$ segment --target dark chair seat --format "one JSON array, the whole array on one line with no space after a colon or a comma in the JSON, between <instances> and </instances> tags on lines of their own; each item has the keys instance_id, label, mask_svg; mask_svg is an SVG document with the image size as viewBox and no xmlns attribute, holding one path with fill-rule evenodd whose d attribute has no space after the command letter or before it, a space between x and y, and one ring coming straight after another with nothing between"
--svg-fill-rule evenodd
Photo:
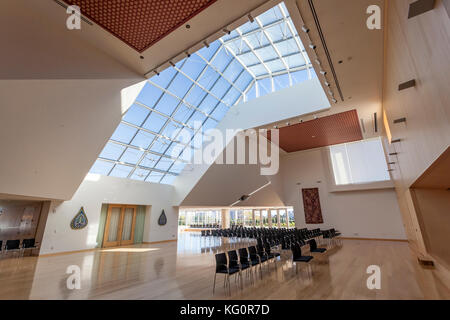
<instances>
[{"instance_id":1,"label":"dark chair seat","mask_svg":"<svg viewBox=\"0 0 450 320\"><path fill-rule=\"evenodd\" d=\"M226 268L228 269L223 269L217 270L217 272L215 273L227 274L231 275L236 273L240 271L240 269L238 268Z\"/></svg>"},{"instance_id":2,"label":"dark chair seat","mask_svg":"<svg viewBox=\"0 0 450 320\"><path fill-rule=\"evenodd\" d=\"M311 249L310 252L319 253L323 253L327 250L324 248L317 248L315 249Z\"/></svg>"},{"instance_id":3,"label":"dark chair seat","mask_svg":"<svg viewBox=\"0 0 450 320\"><path fill-rule=\"evenodd\" d=\"M299 256L301 257L297 257L293 259L293 261L298 262L308 262L314 258L311 256Z\"/></svg>"}]
</instances>

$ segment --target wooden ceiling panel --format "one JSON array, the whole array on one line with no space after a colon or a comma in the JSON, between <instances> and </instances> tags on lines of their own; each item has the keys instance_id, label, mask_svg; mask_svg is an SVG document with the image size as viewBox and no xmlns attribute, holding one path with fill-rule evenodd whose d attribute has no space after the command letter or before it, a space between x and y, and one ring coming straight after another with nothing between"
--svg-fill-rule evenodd
<instances>
[{"instance_id":1,"label":"wooden ceiling panel","mask_svg":"<svg viewBox=\"0 0 450 320\"><path fill-rule=\"evenodd\" d=\"M139 52L142 52L166 36L212 4L218 0L63 0L70 5L76 5L80 7L82 14Z\"/></svg>"},{"instance_id":2,"label":"wooden ceiling panel","mask_svg":"<svg viewBox=\"0 0 450 320\"><path fill-rule=\"evenodd\" d=\"M320 118L289 126L279 129L279 144L281 148L288 153L344 143L362 140L363 137L357 112L355 109L350 111L344 112Z\"/></svg>"}]
</instances>

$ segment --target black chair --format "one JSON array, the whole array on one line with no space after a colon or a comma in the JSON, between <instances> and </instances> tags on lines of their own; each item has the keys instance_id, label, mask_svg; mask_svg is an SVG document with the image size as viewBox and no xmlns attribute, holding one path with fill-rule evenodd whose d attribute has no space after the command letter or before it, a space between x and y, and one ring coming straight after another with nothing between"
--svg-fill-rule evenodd
<instances>
[{"instance_id":1,"label":"black chair","mask_svg":"<svg viewBox=\"0 0 450 320\"><path fill-rule=\"evenodd\" d=\"M10 251L15 252L15 251L20 253L20 240L8 240L6 241L5 250L5 254L9 252Z\"/></svg>"},{"instance_id":2,"label":"black chair","mask_svg":"<svg viewBox=\"0 0 450 320\"><path fill-rule=\"evenodd\" d=\"M0 256L3 252L3 240L0 240Z\"/></svg>"},{"instance_id":3,"label":"black chair","mask_svg":"<svg viewBox=\"0 0 450 320\"><path fill-rule=\"evenodd\" d=\"M236 250L233 250L228 252L229 264L229 268L233 268L238 267L240 270L241 271L247 270L247 275L249 278L250 274L249 272L251 266L249 262L244 260L239 260ZM240 276L241 280L242 281L242 274L238 275ZM241 288L242 286L242 282L241 283Z\"/></svg>"},{"instance_id":4,"label":"black chair","mask_svg":"<svg viewBox=\"0 0 450 320\"><path fill-rule=\"evenodd\" d=\"M249 246L248 249L250 256L250 260L252 261L252 265L257 264L259 264L260 268L260 274L262 280L262 263L268 260L263 256L262 258L257 252L257 250L255 246Z\"/></svg>"},{"instance_id":5,"label":"black chair","mask_svg":"<svg viewBox=\"0 0 450 320\"><path fill-rule=\"evenodd\" d=\"M36 243L34 238L32 239L24 239L22 242L22 256L26 250L33 250L38 248L38 245Z\"/></svg>"},{"instance_id":6,"label":"black chair","mask_svg":"<svg viewBox=\"0 0 450 320\"><path fill-rule=\"evenodd\" d=\"M298 243L294 243L291 247L291 248L293 255L293 262L297 263L296 264L296 273L298 273L297 262L309 263L313 258L312 256L304 256L302 255L300 246Z\"/></svg>"},{"instance_id":7,"label":"black chair","mask_svg":"<svg viewBox=\"0 0 450 320\"><path fill-rule=\"evenodd\" d=\"M215 255L216 263L216 269L214 278L213 293L214 295L215 289L216 277L218 273L223 274L225 274L224 283L224 287L228 287L229 292L231 293L229 277L232 275L240 272L240 268L238 267L229 268L228 265L227 257L225 253L220 253Z\"/></svg>"},{"instance_id":8,"label":"black chair","mask_svg":"<svg viewBox=\"0 0 450 320\"><path fill-rule=\"evenodd\" d=\"M309 241L308 242L308 243L310 247L310 252L313 253L323 253L327 250L324 248L318 248L317 245L316 241L313 239Z\"/></svg>"}]
</instances>

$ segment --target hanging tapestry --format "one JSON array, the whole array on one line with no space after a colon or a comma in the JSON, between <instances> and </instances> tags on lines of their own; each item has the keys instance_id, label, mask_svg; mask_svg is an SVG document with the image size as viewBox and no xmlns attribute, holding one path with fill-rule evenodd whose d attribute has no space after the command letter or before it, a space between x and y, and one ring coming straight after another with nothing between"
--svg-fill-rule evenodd
<instances>
[{"instance_id":1,"label":"hanging tapestry","mask_svg":"<svg viewBox=\"0 0 450 320\"><path fill-rule=\"evenodd\" d=\"M319 194L319 188L312 188L310 189L302 189L302 192L304 208L305 218L306 224L323 224L323 219L321 209Z\"/></svg>"},{"instance_id":2,"label":"hanging tapestry","mask_svg":"<svg viewBox=\"0 0 450 320\"><path fill-rule=\"evenodd\" d=\"M72 220L70 226L72 229L77 230L82 229L87 226L88 222L88 219L84 211L84 209L82 206L81 208L77 214Z\"/></svg>"}]
</instances>

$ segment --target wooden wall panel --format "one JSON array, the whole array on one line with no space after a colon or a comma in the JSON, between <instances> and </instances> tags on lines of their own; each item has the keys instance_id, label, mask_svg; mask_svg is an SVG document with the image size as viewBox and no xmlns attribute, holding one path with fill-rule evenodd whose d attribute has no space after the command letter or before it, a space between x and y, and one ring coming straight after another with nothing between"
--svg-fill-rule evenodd
<instances>
[{"instance_id":1,"label":"wooden wall panel","mask_svg":"<svg viewBox=\"0 0 450 320\"><path fill-rule=\"evenodd\" d=\"M393 139L401 139L401 143L385 144L387 153L394 152L398 154L388 157L390 161L394 162L392 176L394 180L406 230L412 247L425 256L430 255L430 250L424 246L424 239L429 236L418 221L417 209L412 202L409 188L436 159L450 146L450 20L442 1L438 0L434 9L408 20L408 8L412 0L386 1L385 26L385 52L383 102L383 107L386 112ZM416 80L416 87L398 91L399 84L414 79ZM393 124L394 119L406 117L406 123Z\"/></svg>"}]
</instances>

